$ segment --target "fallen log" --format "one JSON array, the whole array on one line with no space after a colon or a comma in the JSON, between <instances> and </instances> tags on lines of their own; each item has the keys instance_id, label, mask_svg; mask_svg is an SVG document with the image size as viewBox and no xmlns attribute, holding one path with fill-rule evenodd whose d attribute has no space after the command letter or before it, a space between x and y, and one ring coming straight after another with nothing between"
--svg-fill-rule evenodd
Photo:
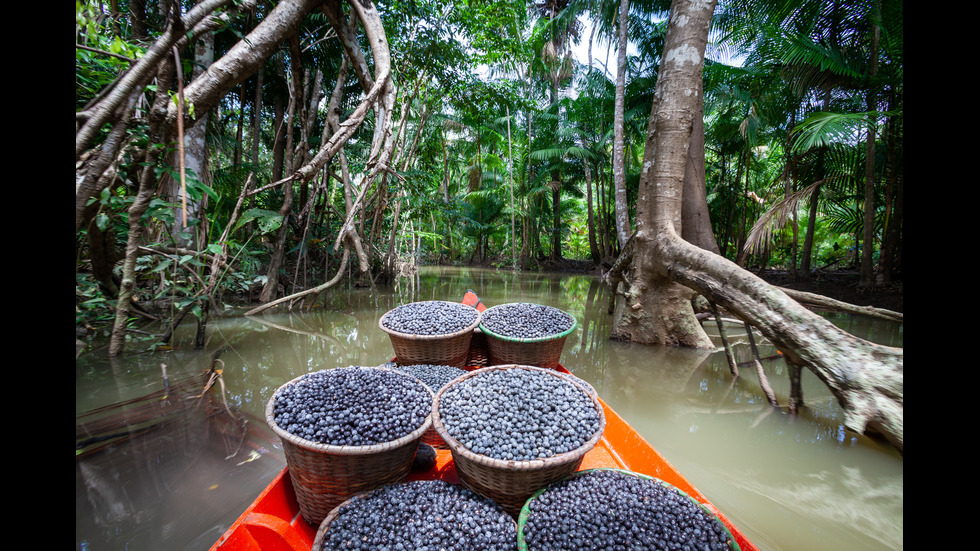
<instances>
[{"instance_id":1,"label":"fallen log","mask_svg":"<svg viewBox=\"0 0 980 551\"><path fill-rule=\"evenodd\" d=\"M834 299L818 294L796 290L783 287L776 287L798 302L832 309L853 314L861 315L903 323L903 313L875 307L871 306L859 306Z\"/></svg>"}]
</instances>

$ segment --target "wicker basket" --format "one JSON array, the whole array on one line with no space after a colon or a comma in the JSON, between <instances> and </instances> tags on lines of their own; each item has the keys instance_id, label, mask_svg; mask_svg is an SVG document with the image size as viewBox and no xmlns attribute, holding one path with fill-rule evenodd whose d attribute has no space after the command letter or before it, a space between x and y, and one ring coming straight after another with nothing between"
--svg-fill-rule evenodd
<instances>
[{"instance_id":1,"label":"wicker basket","mask_svg":"<svg viewBox=\"0 0 980 551\"><path fill-rule=\"evenodd\" d=\"M369 490L355 495L339 504L328 513L321 522L315 535L315 538L310 551L319 551L321 550L328 531L332 522L339 516L342 509L357 500L362 499L370 495L373 490Z\"/></svg>"},{"instance_id":2,"label":"wicker basket","mask_svg":"<svg viewBox=\"0 0 980 551\"><path fill-rule=\"evenodd\" d=\"M468 353L467 359L462 367L465 370L470 371L491 365L489 361L489 352L486 334L478 327L474 330Z\"/></svg>"},{"instance_id":3,"label":"wicker basket","mask_svg":"<svg viewBox=\"0 0 980 551\"><path fill-rule=\"evenodd\" d=\"M266 421L282 441L285 458L302 516L309 524L318 525L330 511L353 495L391 483L404 480L410 472L422 435L431 428L431 413L424 423L411 433L391 442L364 446L342 446L319 443L304 439L287 432L277 425L274 419L274 405L279 389L267 403ZM281 389L299 381L304 376L300 376L282 385Z\"/></svg>"},{"instance_id":4,"label":"wicker basket","mask_svg":"<svg viewBox=\"0 0 980 551\"><path fill-rule=\"evenodd\" d=\"M479 326L481 318L480 313L473 307L459 303L450 303L446 301L428 301L432 302L447 302L455 307L470 308L477 314L474 323L462 330L453 333L441 335L416 335L397 332L385 327L384 323L391 310L379 319L379 327L389 336L396 355L395 361L400 365L429 364L448 365L454 367L462 367L466 362L474 329Z\"/></svg>"},{"instance_id":5,"label":"wicker basket","mask_svg":"<svg viewBox=\"0 0 980 551\"><path fill-rule=\"evenodd\" d=\"M724 525L713 511L706 506L678 488L660 479L639 473L621 469L611 468L597 468L575 472L564 478L568 479L596 471L612 471L635 477L657 482L668 488L672 489L696 503L709 516L719 520L727 535L729 546L732 551L740 551L740 547L728 527ZM529 551L524 533L530 512L531 502L547 491L549 487L545 487L534 492L521 508L517 523L518 539L518 551Z\"/></svg>"},{"instance_id":6,"label":"wicker basket","mask_svg":"<svg viewBox=\"0 0 980 551\"><path fill-rule=\"evenodd\" d=\"M481 323L479 328L486 336L489 353L489 365L515 364L528 365L552 369L557 368L566 338L577 328L577 321L572 315L572 324L570 328L559 334L533 338L518 338L506 336L494 332ZM508 305L504 304L488 309L484 314L488 311Z\"/></svg>"},{"instance_id":7,"label":"wicker basket","mask_svg":"<svg viewBox=\"0 0 980 551\"><path fill-rule=\"evenodd\" d=\"M315 536L314 542L311 547L311 551L321 551L332 522L339 517L343 508L359 499L365 498L371 495L374 490L359 493L346 500L329 512L320 524ZM517 524L515 519L513 526L516 533Z\"/></svg>"},{"instance_id":8,"label":"wicker basket","mask_svg":"<svg viewBox=\"0 0 980 551\"><path fill-rule=\"evenodd\" d=\"M433 425L450 449L460 481L468 488L497 502L511 515L516 518L527 499L536 491L554 481L562 479L578 469L586 453L597 444L605 428L605 416L598 397L582 386L550 369L521 365L492 366L471 372L457 379L436 393L433 405ZM518 461L497 459L475 453L469 450L451 436L443 424L439 414L440 399L446 390L462 381L488 371L504 369L525 369L545 372L576 385L590 397L600 417L600 428L590 439L577 449L542 459Z\"/></svg>"}]
</instances>

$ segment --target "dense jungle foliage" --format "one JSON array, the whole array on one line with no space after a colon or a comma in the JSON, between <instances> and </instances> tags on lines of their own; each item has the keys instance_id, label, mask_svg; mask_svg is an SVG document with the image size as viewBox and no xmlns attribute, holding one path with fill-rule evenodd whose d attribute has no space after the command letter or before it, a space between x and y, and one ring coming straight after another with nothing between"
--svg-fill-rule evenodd
<instances>
[{"instance_id":1,"label":"dense jungle foliage","mask_svg":"<svg viewBox=\"0 0 980 551\"><path fill-rule=\"evenodd\" d=\"M145 320L178 323L188 315L203 320L225 306L266 302L335 280L380 286L422 264L479 264L516 269L560 269L570 260L607 270L620 251L615 222L617 210L632 219L669 1L382 1L376 6L390 53L391 102L377 102L328 162L301 178L291 178L329 146L344 122L355 119L381 67L374 44L347 4L314 1L294 33L282 36L268 56L221 89L220 98L204 106L183 102L183 90L225 74L209 67L240 54L235 45L258 43L251 34L285 2L76 0L76 337L108 336L114 324L124 323L134 339ZM890 0L732 0L718 3L704 73L705 188L712 227L721 255L750 268L775 267L803 280L824 269L860 271L863 286L901 282L903 199L903 3ZM617 123L622 129L625 203L617 202L614 154ZM176 134L159 131L154 109L180 108ZM116 318L129 258L134 276L123 322ZM129 81L144 60L155 55L150 77ZM102 106L122 89L129 95L110 110ZM622 116L616 117L617 79L622 75ZM83 139L82 130L103 111L106 118ZM621 22L626 22L628 48L619 56ZM378 147L390 153L378 171ZM364 58L351 54L349 37Z\"/></svg>"}]
</instances>

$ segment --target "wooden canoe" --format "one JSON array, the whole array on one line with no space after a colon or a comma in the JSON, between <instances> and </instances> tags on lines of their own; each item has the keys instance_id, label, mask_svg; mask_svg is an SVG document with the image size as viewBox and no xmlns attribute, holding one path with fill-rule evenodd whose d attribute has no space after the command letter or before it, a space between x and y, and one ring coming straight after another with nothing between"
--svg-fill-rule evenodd
<instances>
[{"instance_id":1,"label":"wooden canoe","mask_svg":"<svg viewBox=\"0 0 980 551\"><path fill-rule=\"evenodd\" d=\"M308 523L302 518L290 478L288 468L284 468L212 547L210 551L310 551L318 528ZM742 551L759 551L756 547L696 488L629 424L604 402L600 399L606 418L605 432L597 445L585 455L579 470L605 467L624 469L658 478L678 488L702 503L718 516L732 534ZM453 483L459 483L450 450L438 448L436 464L430 471L410 473L407 480L441 479ZM475 337L465 368L469 370L484 367L487 361L485 342ZM471 290L462 301L476 307L482 311L485 307ZM569 373L560 363L557 370Z\"/></svg>"}]
</instances>

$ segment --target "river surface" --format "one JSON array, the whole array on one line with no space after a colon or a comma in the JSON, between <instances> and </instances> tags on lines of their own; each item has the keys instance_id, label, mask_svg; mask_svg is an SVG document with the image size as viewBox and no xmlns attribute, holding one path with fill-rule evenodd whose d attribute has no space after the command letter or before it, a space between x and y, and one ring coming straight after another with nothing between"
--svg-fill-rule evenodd
<instances>
[{"instance_id":1,"label":"river surface","mask_svg":"<svg viewBox=\"0 0 980 551\"><path fill-rule=\"evenodd\" d=\"M608 290L591 276L530 274L459 268L423 268L420 274L383 289L336 289L307 311L226 317L209 322L204 349L194 350L194 324L180 327L170 348L107 360L104 349L84 352L76 357L76 415L129 399L111 410L141 413L165 406L183 408L143 434L76 458L76 550L207 550L286 463L279 442L265 423L265 407L272 394L283 383L311 371L349 365L379 365L393 356L389 338L377 327L380 316L397 305L424 300L458 300L470 288L489 306L516 301L552 305L575 316L579 324L566 343L561 362L573 373L591 383L610 406L625 418L763 551L897 550L903 548L903 458L883 442L846 431L840 407L824 384L805 369L803 375L804 408L796 418L768 405L752 365L740 365L741 377L733 382L723 351L697 351L627 344L608 339L614 318L608 312ZM836 315L827 317L854 335L891 346L903 347L903 325ZM207 410L193 397L199 389L179 394L177 382L207 370L218 352L221 375L210 395L224 398ZM758 342L767 377L781 405L789 395L788 368L767 342ZM752 360L745 332L734 324L726 329L740 361ZM165 387L170 391L166 396L140 399ZM708 332L720 346L717 329L710 322Z\"/></svg>"}]
</instances>

